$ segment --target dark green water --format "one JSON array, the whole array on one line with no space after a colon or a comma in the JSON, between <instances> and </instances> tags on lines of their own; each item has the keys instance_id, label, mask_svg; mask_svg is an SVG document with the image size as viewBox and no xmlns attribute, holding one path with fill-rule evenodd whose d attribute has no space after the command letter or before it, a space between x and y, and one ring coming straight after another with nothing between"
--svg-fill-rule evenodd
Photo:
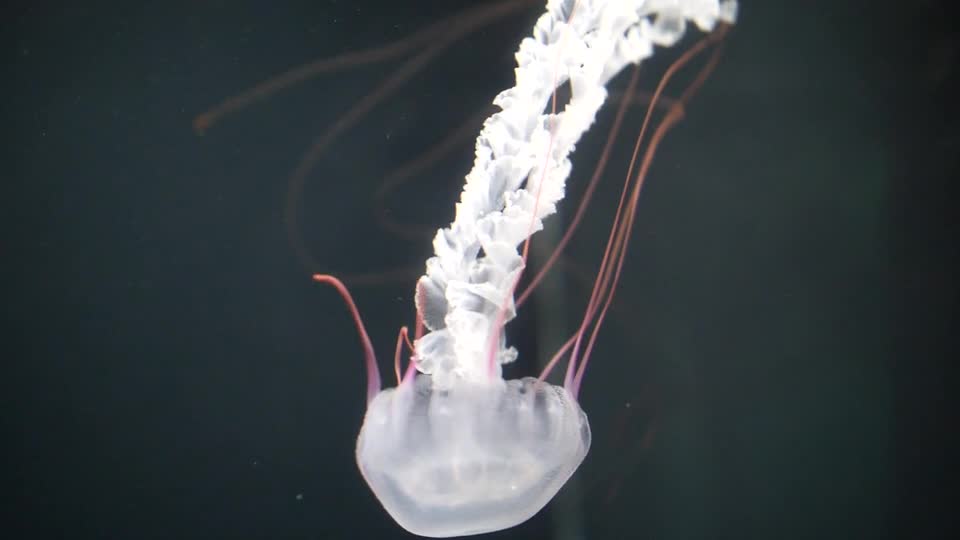
<instances>
[{"instance_id":1,"label":"dark green water","mask_svg":"<svg viewBox=\"0 0 960 540\"><path fill-rule=\"evenodd\" d=\"M5 339L11 389L3 394L13 538L408 538L381 509L355 468L353 450L363 411L361 351L349 317L335 293L309 281L310 271L381 274L353 288L389 381L396 328L413 322L413 283L431 249L426 230L447 224L472 159L472 137L378 203L377 191L398 167L441 141L512 83L513 52L542 8L535 5L463 38L327 147L314 164L296 201L298 230L311 262L297 256L283 221L288 178L314 139L408 56L313 78L229 116L198 137L190 126L195 116L225 98L285 70L327 56L389 43L478 2L273 2L22 4L4 16L5 210ZM577 475L555 502L529 522L495 538L915 538L943 536L950 519L940 492L946 482L949 331L946 315L958 298L951 261L957 250L951 179L958 174L955 91L959 42L935 2L745 2L716 70L661 147L644 190L623 282L585 380L581 402L592 423L594 446ZM641 113L632 110L606 179L548 294L530 304L507 333L522 355L509 376L533 375L578 321L587 295L583 276L594 273ZM575 155L568 198L554 227L567 221L598 156L614 110L609 105ZM640 82L651 91L675 51L651 61ZM405 226L401 235L382 226L383 215ZM674 96L691 75L681 74Z\"/></svg>"}]
</instances>

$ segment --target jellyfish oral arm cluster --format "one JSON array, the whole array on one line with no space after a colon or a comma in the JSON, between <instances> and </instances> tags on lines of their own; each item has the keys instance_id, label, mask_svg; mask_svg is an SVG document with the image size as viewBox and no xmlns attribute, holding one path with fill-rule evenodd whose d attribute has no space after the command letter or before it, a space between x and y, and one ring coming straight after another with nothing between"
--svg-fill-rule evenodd
<instances>
[{"instance_id":1,"label":"jellyfish oral arm cluster","mask_svg":"<svg viewBox=\"0 0 960 540\"><path fill-rule=\"evenodd\" d=\"M371 372L367 410L355 451L359 469L379 501L398 524L414 534L432 537L462 536L500 530L522 523L544 507L575 471L588 452L591 436L587 418L577 402L577 383L558 387L537 379L502 380L500 366L517 358L516 350L506 345L502 327L515 316L514 292L526 262L521 247L563 200L573 149L607 99L606 84L623 69L652 55L656 46L671 46L681 38L690 23L707 32L720 22L734 22L737 6L735 0L549 0L530 37L523 39L517 52L516 85L494 98L500 111L487 119L477 139L474 165L467 178L451 225L438 231L433 242L434 252L416 286L418 318L427 331L415 339L413 363L418 374L405 376L396 388L379 390L379 379ZM318 279L335 284L351 307L365 343L368 371L376 370L369 341L346 289L334 278L322 276ZM568 83L571 97L561 111L548 107L555 90Z\"/></svg>"},{"instance_id":2,"label":"jellyfish oral arm cluster","mask_svg":"<svg viewBox=\"0 0 960 540\"><path fill-rule=\"evenodd\" d=\"M493 103L501 109L486 121L477 139L474 166L467 176L452 224L438 231L433 242L434 254L426 263L426 274L418 281L418 309L429 332L417 342L417 368L433 377L434 386L445 386L459 379L484 380L489 378L490 341L496 346L494 370L516 358L516 352L493 335L502 336L501 327L514 316L512 291L524 264L517 247L542 226L542 220L554 213L565 192L565 182L571 171L570 156L581 136L588 130L607 96L606 83L626 67L652 55L655 45L671 46L682 37L688 20L707 32L720 20L733 21L737 4L715 0L551 0L535 25L532 36L523 39L516 54L516 86L499 94ZM568 82L572 97L561 112L544 112L555 90ZM497 316L505 306L506 316Z\"/></svg>"}]
</instances>

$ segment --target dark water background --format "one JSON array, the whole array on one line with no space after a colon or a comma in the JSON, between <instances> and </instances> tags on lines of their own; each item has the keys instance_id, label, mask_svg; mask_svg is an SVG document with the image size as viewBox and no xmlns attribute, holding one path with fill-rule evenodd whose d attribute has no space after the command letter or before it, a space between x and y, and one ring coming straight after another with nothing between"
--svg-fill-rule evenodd
<instances>
[{"instance_id":1,"label":"dark water background","mask_svg":"<svg viewBox=\"0 0 960 540\"><path fill-rule=\"evenodd\" d=\"M290 247L283 216L288 177L312 141L397 64L378 64L313 78L233 115L198 137L191 128L193 117L226 97L292 67L326 56L388 43L477 2L20 3L3 18L5 114L4 247L5 366L4 425L10 538L404 538L364 484L353 462L353 445L364 412L360 352L351 322L335 293L308 280L310 270L342 273L395 271L399 276L353 290L386 369L398 325L411 323L413 274L430 252L429 237L399 238L378 226L374 194L389 172L434 144L512 83L513 52L542 8L537 5L465 37L330 146L314 167L299 202L301 232L317 266L307 269ZM958 298L951 262L957 250L951 181L958 173L955 91L960 43L946 13L934 2L744 2L718 68L661 148L648 180L618 302L600 340L581 398L594 430L594 448L560 499L529 522L492 538L827 538L939 537L955 522L940 494L951 478L947 412L948 313ZM580 275L594 271L632 139L626 135L588 220L552 286L550 302L534 303L509 330L522 355L509 375L531 375L559 343L542 336L568 333L586 296ZM384 210L400 222L434 227L447 224L473 154L471 140L388 197ZM611 119L611 105L577 151L562 223L588 177ZM668 52L645 69L641 85L649 91L675 52ZM628 119L628 134L636 133L638 109Z\"/></svg>"}]
</instances>

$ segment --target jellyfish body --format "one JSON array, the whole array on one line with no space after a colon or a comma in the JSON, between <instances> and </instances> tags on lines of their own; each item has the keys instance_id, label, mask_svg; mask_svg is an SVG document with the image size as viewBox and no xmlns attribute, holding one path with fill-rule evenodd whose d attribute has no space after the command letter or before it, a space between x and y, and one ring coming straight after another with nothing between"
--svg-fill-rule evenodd
<instances>
[{"instance_id":1,"label":"jellyfish body","mask_svg":"<svg viewBox=\"0 0 960 540\"><path fill-rule=\"evenodd\" d=\"M368 398L366 414L357 440L356 457L359 470L378 500L397 523L413 534L431 537L465 536L505 529L526 521L546 505L580 465L590 448L591 434L586 415L569 389L544 382L543 377L506 380L499 377L453 377L440 384L431 375L417 374L418 365L412 361L402 379L398 371L402 342L399 338L395 357L398 386L382 390L373 346L356 305L347 287L336 276L315 274L313 280L332 286L340 295L352 315L365 353ZM404 326L400 338L407 336Z\"/></svg>"},{"instance_id":2,"label":"jellyfish body","mask_svg":"<svg viewBox=\"0 0 960 540\"><path fill-rule=\"evenodd\" d=\"M357 443L356 456L360 471L382 505L398 524L414 534L432 537L446 537L485 533L512 527L529 519L548 503L578 467L589 450L591 437L587 417L568 390L531 378L514 380L468 381L442 389L434 389L430 376L421 376L379 393L369 405Z\"/></svg>"},{"instance_id":3,"label":"jellyfish body","mask_svg":"<svg viewBox=\"0 0 960 540\"><path fill-rule=\"evenodd\" d=\"M494 102L502 109L486 121L477 142L476 160L466 182L453 222L434 236L434 251L416 288L417 330L408 375L400 377L401 338L395 358L398 387L381 390L373 349L350 295L336 277L319 275L315 279L335 285L350 307L365 346L368 375L368 407L357 442L356 459L363 477L387 512L406 530L426 537L453 537L496 531L520 524L544 508L584 460L591 443L589 423L576 398L598 333L617 288L643 182L659 140L683 116L683 106L715 64L716 55L668 110L650 138L642 159L631 161L599 270L580 326L554 356L538 379L503 380L501 366L517 358L517 350L506 346L503 330L527 295L513 296L526 265L530 238L561 201L572 165L569 156L606 98L606 84L618 71L651 55L653 44L668 46L679 41L688 18L707 31L719 22L733 22L736 0L686 1L676 10L672 3L628 3L582 0L550 0L531 37L524 40L518 53L517 86L500 94ZM723 36L723 26L682 55L668 69L652 97L634 150L637 155L652 111L668 79L680 67ZM541 113L558 86L569 80L572 96L562 112ZM570 353L562 388L544 380L559 358ZM590 197L585 197L557 252L565 245ZM601 164L590 182L589 194L602 173ZM614 125L618 125L629 100L623 100Z\"/></svg>"},{"instance_id":4,"label":"jellyfish body","mask_svg":"<svg viewBox=\"0 0 960 540\"><path fill-rule=\"evenodd\" d=\"M618 284L645 175L661 138L684 115L684 106L715 65L716 53L679 98L671 100L663 119L650 136L641 160L632 159L594 285L579 328L551 359L539 377L503 381L501 366L516 359L516 350L506 347L503 329L572 237L607 163L610 148L635 90L636 71L623 97L606 146L572 221L552 256L515 302L514 295L526 262L530 236L542 228L542 220L557 210L572 166L569 156L607 97L606 83L629 64L638 64L652 53L653 45L671 46L681 38L688 21L708 32L719 22L732 23L736 16L737 0L547 0L546 11L517 51L517 84L494 99L500 111L486 121L477 142L476 160L466 182L453 223L435 235L433 256L417 286L418 329L408 374L401 379L399 341L395 364L399 386L382 390L373 348L353 299L339 278L317 273L313 279L334 286L349 308L363 343L367 377L367 411L356 445L356 460L363 477L388 513L409 532L425 536L446 537L485 533L519 525L544 507L577 469L589 450L592 432L577 397L594 343ZM504 0L477 7L388 46L347 54L295 69L222 103L194 120L199 133L221 117L308 76L398 56L421 47L376 90L345 112L306 154L291 178L286 216L291 241L301 259L316 267L296 233L296 204L307 173L326 146L451 42L496 18L512 13L535 0ZM671 74L708 46L720 42L727 25L722 25L670 66L651 98L633 153L636 159L652 112ZM543 380L559 360L569 353L563 387ZM568 83L571 96L563 111L557 111L556 89Z\"/></svg>"}]
</instances>

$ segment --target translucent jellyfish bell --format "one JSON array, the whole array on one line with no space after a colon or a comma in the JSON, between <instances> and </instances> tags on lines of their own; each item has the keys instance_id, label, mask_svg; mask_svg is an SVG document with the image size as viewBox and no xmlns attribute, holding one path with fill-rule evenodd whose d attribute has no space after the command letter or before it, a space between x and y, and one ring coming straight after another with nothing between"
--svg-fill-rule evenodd
<instances>
[{"instance_id":1,"label":"translucent jellyfish bell","mask_svg":"<svg viewBox=\"0 0 960 540\"><path fill-rule=\"evenodd\" d=\"M389 514L408 531L422 536L447 537L484 533L508 528L524 522L546 505L582 462L590 446L591 434L586 416L568 390L535 379L476 381L464 380L448 389L434 390L431 376L420 376L395 388L381 391L369 405L357 443L356 458L364 478Z\"/></svg>"}]
</instances>

